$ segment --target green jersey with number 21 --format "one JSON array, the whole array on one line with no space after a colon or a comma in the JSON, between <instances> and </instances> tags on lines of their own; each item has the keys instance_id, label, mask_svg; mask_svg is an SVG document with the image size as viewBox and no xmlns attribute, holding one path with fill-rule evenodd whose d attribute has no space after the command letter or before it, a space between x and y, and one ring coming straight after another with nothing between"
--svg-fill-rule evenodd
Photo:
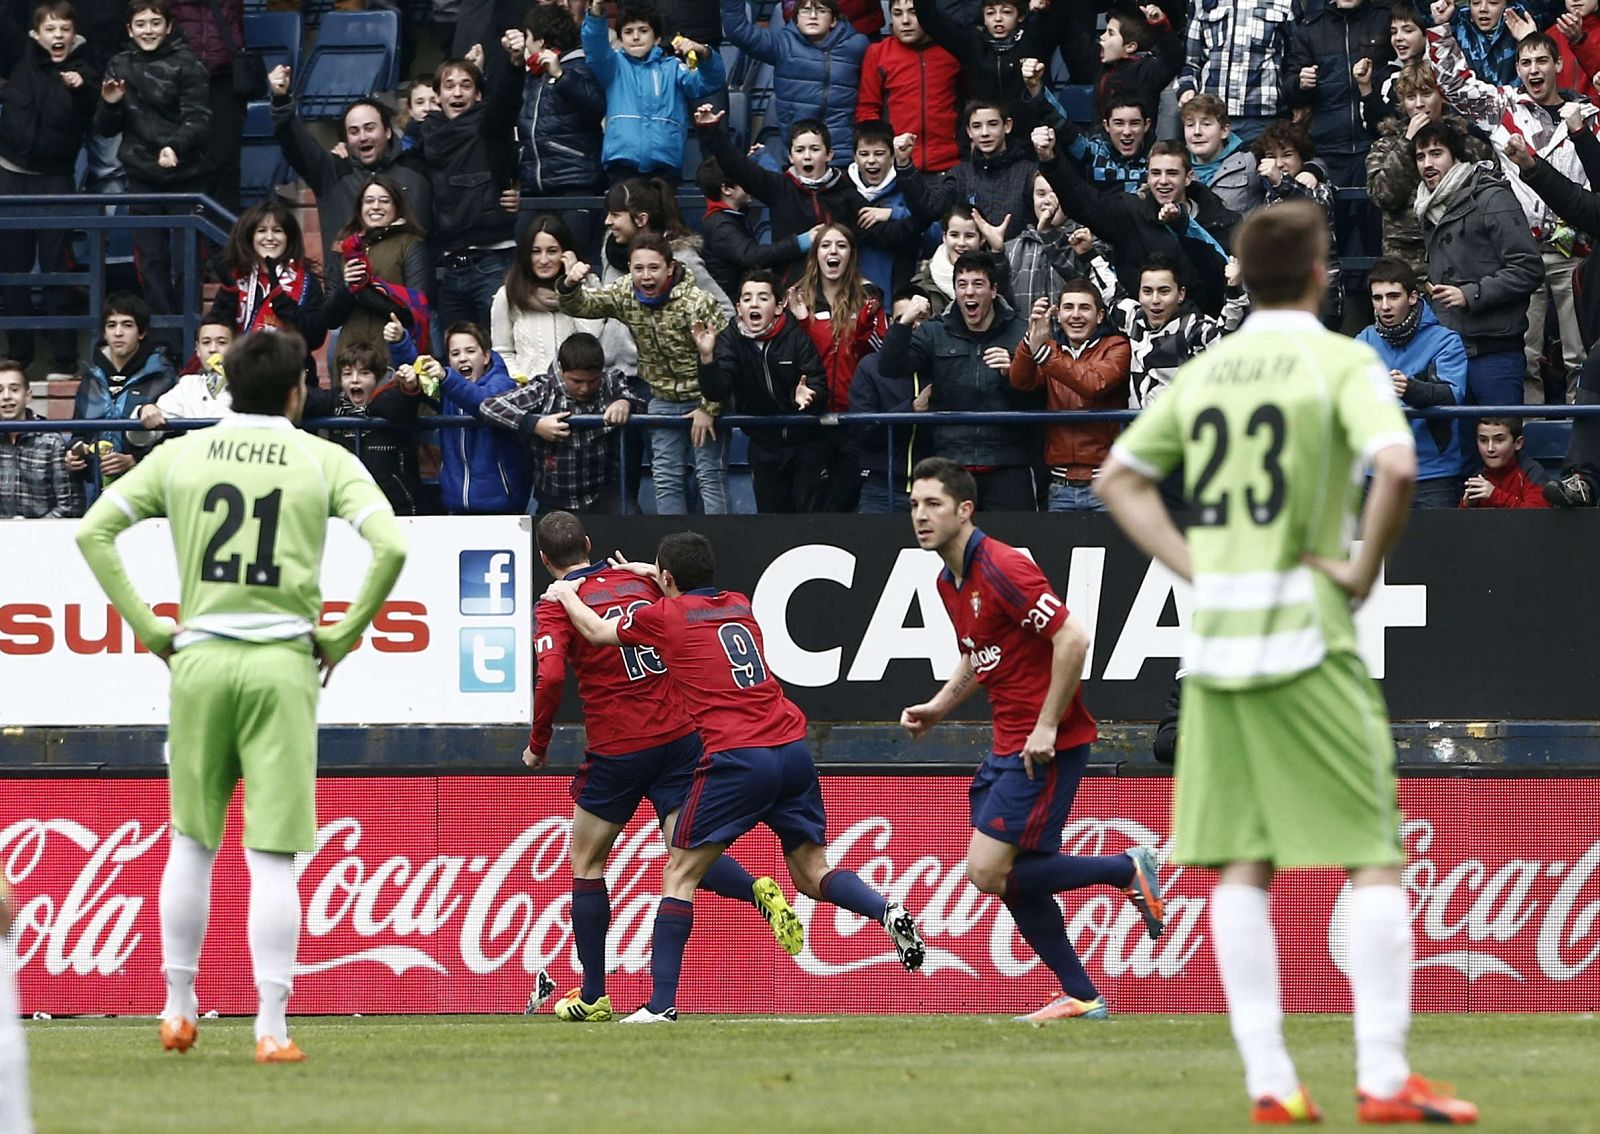
<instances>
[{"instance_id":1,"label":"green jersey with number 21","mask_svg":"<svg viewBox=\"0 0 1600 1134\"><path fill-rule=\"evenodd\" d=\"M1120 461L1156 480L1182 464L1192 516L1187 534L1194 582L1194 618L1186 660L1189 679L1214 688L1241 689L1273 685L1319 664L1329 653L1354 652L1356 641L1349 599L1328 577L1302 563L1305 555L1345 558L1358 520L1364 472L1375 452L1389 445L1414 444L1386 371L1370 347L1323 329L1309 313L1276 310L1253 313L1238 332L1183 366L1171 388L1140 415L1113 448Z\"/></svg>"}]
</instances>

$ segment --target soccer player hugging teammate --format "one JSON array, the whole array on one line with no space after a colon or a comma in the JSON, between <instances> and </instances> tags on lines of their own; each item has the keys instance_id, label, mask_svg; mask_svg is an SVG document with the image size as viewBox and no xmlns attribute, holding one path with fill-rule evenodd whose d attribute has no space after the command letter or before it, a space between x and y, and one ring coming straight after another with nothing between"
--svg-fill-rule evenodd
<instances>
[{"instance_id":1,"label":"soccer player hugging teammate","mask_svg":"<svg viewBox=\"0 0 1600 1134\"><path fill-rule=\"evenodd\" d=\"M1347 970L1354 1007L1359 1122L1475 1123L1477 1108L1411 1072L1407 1059L1413 940L1405 890L1393 742L1383 698L1358 655L1352 608L1369 594L1404 525L1416 475L1414 444L1385 368L1370 347L1322 329L1316 319L1326 286L1328 230L1323 212L1310 202L1289 202L1246 220L1234 245L1256 309L1239 331L1184 366L1169 390L1144 411L1115 444L1096 489L1131 541L1194 586L1194 615L1185 659L1173 825L1172 860L1220 871L1208 901L1214 950L1257 1124L1311 1123L1323 1118L1300 1081L1283 1039L1278 951L1268 892L1276 870L1338 865L1347 871ZM1178 531L1161 500L1156 484L1181 463L1195 514L1186 534ZM1369 473L1358 554L1351 559L1350 539L1363 495L1363 470Z\"/></svg>"},{"instance_id":2,"label":"soccer player hugging teammate","mask_svg":"<svg viewBox=\"0 0 1600 1134\"><path fill-rule=\"evenodd\" d=\"M963 651L956 671L931 701L904 708L900 723L918 740L982 685L988 690L993 712L994 746L974 778L970 791L972 834L966 859L969 880L982 892L1001 896L1025 939L1061 982L1062 994L1020 1020L1038 1024L1065 1018L1106 1019L1107 1007L1082 965L1067 935L1056 893L1102 883L1121 888L1138 910L1152 939L1162 934L1164 910L1155 855L1144 847L1105 857L1060 854L1061 833L1098 732L1078 689L1089 638L1031 559L973 526L976 487L971 472L944 457L920 461L912 473L911 510L918 546L938 553L946 565L936 584Z\"/></svg>"},{"instance_id":3,"label":"soccer player hugging teammate","mask_svg":"<svg viewBox=\"0 0 1600 1134\"><path fill-rule=\"evenodd\" d=\"M577 676L589 748L569 788L574 802L571 839L573 881L572 924L584 982L557 1001L554 1015L567 1022L610 1022L615 1016L606 990L606 943L612 913L604 873L610 849L643 800L649 798L669 844L704 748L680 692L668 678L661 657L650 648L595 646L583 638L558 603L542 602L535 608L538 668L532 727L523 760L529 767L543 768L569 663ZM605 562L591 563L591 543L578 516L559 510L542 517L536 530L540 559L553 576L570 584L579 603L611 623L632 611L659 601L663 591L655 581ZM773 878L755 878L726 854L711 861L698 887L757 906L787 954L798 954L805 930Z\"/></svg>"},{"instance_id":4,"label":"soccer player hugging teammate","mask_svg":"<svg viewBox=\"0 0 1600 1134\"><path fill-rule=\"evenodd\" d=\"M605 618L586 602L575 579L557 580L544 597L561 603L575 628L590 644L648 652L681 694L705 746L674 830L653 935L651 1000L623 1023L659 1023L677 1020L676 997L683 956L693 924L693 892L733 842L761 823L779 838L791 879L800 893L875 920L889 933L903 967L914 972L923 964L925 946L911 912L875 892L853 871L829 868L825 843L826 816L803 713L789 700L764 659L761 634L747 596L714 587L714 552L706 537L685 531L662 538L655 565L629 564L624 568L654 581L665 597L659 601L627 604L618 618Z\"/></svg>"}]
</instances>

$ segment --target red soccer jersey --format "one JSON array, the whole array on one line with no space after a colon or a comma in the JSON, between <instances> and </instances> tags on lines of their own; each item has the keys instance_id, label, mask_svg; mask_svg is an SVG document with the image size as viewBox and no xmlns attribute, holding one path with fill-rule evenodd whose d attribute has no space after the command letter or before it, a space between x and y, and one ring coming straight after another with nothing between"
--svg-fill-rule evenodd
<instances>
[{"instance_id":1,"label":"red soccer jersey","mask_svg":"<svg viewBox=\"0 0 1600 1134\"><path fill-rule=\"evenodd\" d=\"M1018 550L975 530L965 549L962 583L958 589L949 569L941 571L937 586L962 648L991 701L994 752L1001 755L1019 754L1036 723L1050 684L1053 637L1070 614L1037 565ZM1075 692L1057 731L1056 749L1060 751L1096 740L1097 725L1084 706L1080 690Z\"/></svg>"},{"instance_id":2,"label":"red soccer jersey","mask_svg":"<svg viewBox=\"0 0 1600 1134\"><path fill-rule=\"evenodd\" d=\"M806 737L806 720L800 709L787 699L779 682L766 667L760 631L745 595L706 588L629 609L618 628L618 639L631 645L654 647L682 695L709 753L744 747L778 747Z\"/></svg>"},{"instance_id":3,"label":"red soccer jersey","mask_svg":"<svg viewBox=\"0 0 1600 1134\"><path fill-rule=\"evenodd\" d=\"M568 661L576 671L585 717L588 750L603 756L622 755L665 743L689 733L694 727L680 694L665 674L665 666L656 652L647 648L595 646L579 635L560 603L540 602L535 607L537 674L529 747L542 755L549 747L553 721L561 698ZM647 607L663 598L658 585L648 579L601 564L569 573L584 604L605 618L621 618L634 609Z\"/></svg>"}]
</instances>

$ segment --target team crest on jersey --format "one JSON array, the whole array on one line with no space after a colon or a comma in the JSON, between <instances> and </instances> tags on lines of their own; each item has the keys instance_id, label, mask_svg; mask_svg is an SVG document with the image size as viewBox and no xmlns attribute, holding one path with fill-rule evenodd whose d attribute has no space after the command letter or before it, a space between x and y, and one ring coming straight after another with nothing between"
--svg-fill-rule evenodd
<instances>
[{"instance_id":1,"label":"team crest on jersey","mask_svg":"<svg viewBox=\"0 0 1600 1134\"><path fill-rule=\"evenodd\" d=\"M972 611L975 618L981 616L981 596L978 592L973 592L970 599Z\"/></svg>"}]
</instances>

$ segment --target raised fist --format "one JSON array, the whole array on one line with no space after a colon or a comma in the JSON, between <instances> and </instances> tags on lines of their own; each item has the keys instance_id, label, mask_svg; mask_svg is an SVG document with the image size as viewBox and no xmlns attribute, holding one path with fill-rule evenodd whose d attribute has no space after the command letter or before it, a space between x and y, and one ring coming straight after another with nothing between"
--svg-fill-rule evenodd
<instances>
[{"instance_id":1,"label":"raised fist","mask_svg":"<svg viewBox=\"0 0 1600 1134\"><path fill-rule=\"evenodd\" d=\"M292 69L287 65L280 64L271 69L268 75L269 92L276 97L285 97L289 95L292 83Z\"/></svg>"},{"instance_id":2,"label":"raised fist","mask_svg":"<svg viewBox=\"0 0 1600 1134\"><path fill-rule=\"evenodd\" d=\"M897 165L908 165L912 163L918 138L916 134L907 132L896 135L894 139L894 157Z\"/></svg>"}]
</instances>

